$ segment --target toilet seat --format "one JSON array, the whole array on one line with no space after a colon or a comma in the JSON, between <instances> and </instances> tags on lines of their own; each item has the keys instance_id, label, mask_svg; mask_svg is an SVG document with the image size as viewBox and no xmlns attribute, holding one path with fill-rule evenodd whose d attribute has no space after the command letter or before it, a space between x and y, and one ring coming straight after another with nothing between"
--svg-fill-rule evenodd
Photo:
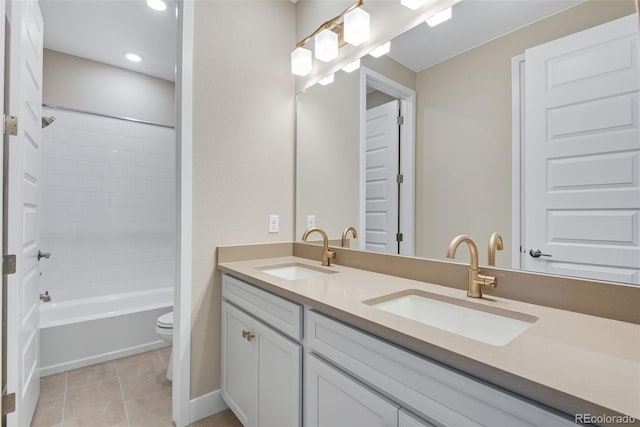
<instances>
[{"instance_id":1,"label":"toilet seat","mask_svg":"<svg viewBox=\"0 0 640 427\"><path fill-rule=\"evenodd\" d=\"M173 323L174 319L173 312L169 312L161 316L157 319L157 326L158 328L167 329L173 329Z\"/></svg>"}]
</instances>

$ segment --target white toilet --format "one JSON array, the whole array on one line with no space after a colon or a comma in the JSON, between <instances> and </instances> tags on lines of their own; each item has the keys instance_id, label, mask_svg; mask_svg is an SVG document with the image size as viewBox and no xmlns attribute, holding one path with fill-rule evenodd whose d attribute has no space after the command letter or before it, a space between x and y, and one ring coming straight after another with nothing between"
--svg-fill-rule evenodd
<instances>
[{"instance_id":1,"label":"white toilet","mask_svg":"<svg viewBox=\"0 0 640 427\"><path fill-rule=\"evenodd\" d=\"M156 327L156 332L162 340L166 342L171 345L173 340L173 333L174 313L170 312L160 316L157 320ZM170 358L168 364L167 375L166 373L167 379L172 380L172 361L173 349L172 349Z\"/></svg>"}]
</instances>

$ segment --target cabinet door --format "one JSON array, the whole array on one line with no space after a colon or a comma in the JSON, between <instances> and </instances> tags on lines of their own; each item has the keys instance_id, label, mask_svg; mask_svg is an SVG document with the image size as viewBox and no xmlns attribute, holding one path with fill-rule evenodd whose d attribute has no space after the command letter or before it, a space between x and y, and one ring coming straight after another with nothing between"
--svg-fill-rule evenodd
<instances>
[{"instance_id":1,"label":"cabinet door","mask_svg":"<svg viewBox=\"0 0 640 427\"><path fill-rule=\"evenodd\" d=\"M398 427L433 427L433 425L419 418L414 415L403 409L399 409L399 414Z\"/></svg>"},{"instance_id":2,"label":"cabinet door","mask_svg":"<svg viewBox=\"0 0 640 427\"><path fill-rule=\"evenodd\" d=\"M305 427L396 427L398 423L398 407L344 373L329 365L312 354L308 354L305 360Z\"/></svg>"},{"instance_id":3,"label":"cabinet door","mask_svg":"<svg viewBox=\"0 0 640 427\"><path fill-rule=\"evenodd\" d=\"M258 426L263 427L301 426L301 359L302 351L300 345L286 338L267 326L254 319L255 338L252 343L258 354Z\"/></svg>"},{"instance_id":4,"label":"cabinet door","mask_svg":"<svg viewBox=\"0 0 640 427\"><path fill-rule=\"evenodd\" d=\"M256 368L255 356L252 350L252 343L243 336L243 331L251 331L253 319L228 303L222 302L222 334L221 389L222 397L245 427L257 426L257 393L255 372Z\"/></svg>"}]
</instances>

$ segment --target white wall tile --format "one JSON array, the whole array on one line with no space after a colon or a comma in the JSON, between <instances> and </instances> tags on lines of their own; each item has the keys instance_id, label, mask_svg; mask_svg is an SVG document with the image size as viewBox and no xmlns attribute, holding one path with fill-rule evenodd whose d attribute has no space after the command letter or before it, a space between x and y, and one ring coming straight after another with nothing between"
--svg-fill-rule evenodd
<instances>
[{"instance_id":1,"label":"white wall tile","mask_svg":"<svg viewBox=\"0 0 640 427\"><path fill-rule=\"evenodd\" d=\"M43 250L52 252L52 258L41 263L42 272L41 291L48 290L55 301L106 295L110 293L129 292L168 286L174 283L175 269L175 146L173 130L159 127L45 108L43 114L56 116L56 122L43 135L43 182L41 228Z\"/></svg>"}]
</instances>

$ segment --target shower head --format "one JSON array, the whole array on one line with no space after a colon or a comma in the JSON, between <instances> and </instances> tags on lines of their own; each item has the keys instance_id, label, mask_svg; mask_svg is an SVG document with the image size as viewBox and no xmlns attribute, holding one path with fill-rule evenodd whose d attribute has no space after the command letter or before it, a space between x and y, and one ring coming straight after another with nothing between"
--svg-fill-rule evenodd
<instances>
[{"instance_id":1,"label":"shower head","mask_svg":"<svg viewBox=\"0 0 640 427\"><path fill-rule=\"evenodd\" d=\"M55 117L54 116L50 116L46 117L44 116L42 117L42 121L41 125L43 129L44 128L48 126L54 122L55 121Z\"/></svg>"}]
</instances>

